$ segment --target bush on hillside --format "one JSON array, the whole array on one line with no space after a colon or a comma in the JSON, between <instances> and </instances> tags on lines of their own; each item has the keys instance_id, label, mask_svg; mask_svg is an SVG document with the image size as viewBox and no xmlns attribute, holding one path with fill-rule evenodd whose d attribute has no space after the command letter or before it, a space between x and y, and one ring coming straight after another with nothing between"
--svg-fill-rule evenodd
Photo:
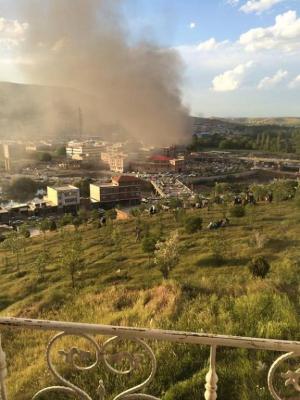
<instances>
[{"instance_id":1,"label":"bush on hillside","mask_svg":"<svg viewBox=\"0 0 300 400\"><path fill-rule=\"evenodd\" d=\"M184 225L185 229L188 234L191 234L201 230L202 228L202 218L198 216L188 216L185 220Z\"/></svg>"},{"instance_id":2,"label":"bush on hillside","mask_svg":"<svg viewBox=\"0 0 300 400\"><path fill-rule=\"evenodd\" d=\"M253 277L256 277L264 279L269 272L271 267L270 266L266 259L260 256L252 259L249 265L249 270Z\"/></svg>"},{"instance_id":3,"label":"bush on hillside","mask_svg":"<svg viewBox=\"0 0 300 400\"><path fill-rule=\"evenodd\" d=\"M55 220L50 220L49 225L49 230L52 231L56 231L57 229L57 225Z\"/></svg>"}]
</instances>

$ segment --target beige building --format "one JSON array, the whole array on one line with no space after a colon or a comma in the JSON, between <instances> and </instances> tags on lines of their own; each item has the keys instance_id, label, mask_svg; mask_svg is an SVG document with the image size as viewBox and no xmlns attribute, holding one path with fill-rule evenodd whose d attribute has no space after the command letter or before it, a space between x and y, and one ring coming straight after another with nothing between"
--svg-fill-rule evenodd
<instances>
[{"instance_id":1,"label":"beige building","mask_svg":"<svg viewBox=\"0 0 300 400\"><path fill-rule=\"evenodd\" d=\"M129 166L129 158L127 154L111 152L102 152L101 155L101 161L108 165L111 171L119 173L123 173L127 171Z\"/></svg>"},{"instance_id":2,"label":"beige building","mask_svg":"<svg viewBox=\"0 0 300 400\"><path fill-rule=\"evenodd\" d=\"M75 207L79 206L80 202L80 193L78 188L74 186L70 185L66 185L68 186L58 187L47 187L47 194L46 201L52 205L60 208L67 207Z\"/></svg>"},{"instance_id":3,"label":"beige building","mask_svg":"<svg viewBox=\"0 0 300 400\"><path fill-rule=\"evenodd\" d=\"M109 204L113 205L121 203L136 204L140 202L141 198L141 181L137 178L130 176L124 175L112 178L112 182L107 184L90 184L90 195L92 202L98 202L102 204Z\"/></svg>"}]
</instances>

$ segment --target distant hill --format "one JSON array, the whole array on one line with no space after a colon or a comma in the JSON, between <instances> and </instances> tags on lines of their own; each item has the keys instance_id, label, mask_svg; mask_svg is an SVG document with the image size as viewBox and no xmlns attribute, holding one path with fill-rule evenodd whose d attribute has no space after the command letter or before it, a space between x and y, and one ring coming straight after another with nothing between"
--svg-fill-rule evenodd
<instances>
[{"instance_id":1,"label":"distant hill","mask_svg":"<svg viewBox=\"0 0 300 400\"><path fill-rule=\"evenodd\" d=\"M239 126L244 125L270 125L289 126L289 127L296 126L294 127L300 126L300 117L279 117L275 118L271 117L261 118L224 118L214 117L208 118L196 117L192 117L193 119L194 126L200 125L213 126L219 126L221 125L225 127Z\"/></svg>"},{"instance_id":2,"label":"distant hill","mask_svg":"<svg viewBox=\"0 0 300 400\"><path fill-rule=\"evenodd\" d=\"M233 123L248 125L272 125L287 126L291 127L296 126L300 126L300 117L286 117L270 118L266 117L268 118L243 118L225 119L224 121L228 122Z\"/></svg>"},{"instance_id":3,"label":"distant hill","mask_svg":"<svg viewBox=\"0 0 300 400\"><path fill-rule=\"evenodd\" d=\"M293 117L265 118L232 118L230 119L214 117L209 118L193 117L193 133L199 134L208 133L216 133L225 134L240 133L245 131L245 127L251 127L273 126L284 127L292 129L295 128L300 127L300 117Z\"/></svg>"}]
</instances>

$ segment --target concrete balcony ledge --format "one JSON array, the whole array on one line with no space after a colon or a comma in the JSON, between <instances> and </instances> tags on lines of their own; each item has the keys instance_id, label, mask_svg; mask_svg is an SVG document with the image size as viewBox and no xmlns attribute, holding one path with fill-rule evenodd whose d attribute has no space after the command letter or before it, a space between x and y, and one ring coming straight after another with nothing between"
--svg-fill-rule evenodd
<instances>
[{"instance_id":1,"label":"concrete balcony ledge","mask_svg":"<svg viewBox=\"0 0 300 400\"><path fill-rule=\"evenodd\" d=\"M16 318L0 318L0 335L1 328L26 329L36 331L52 331L56 334L49 342L46 352L47 363L49 370L61 386L56 386L44 388L34 395L32 399L36 399L47 392L62 392L74 395L81 399L93 400L87 393L61 376L55 368L52 358L53 347L65 336L77 336L87 341L94 350L95 354L95 361L90 365L83 367L78 364L87 360L87 352L74 347L68 350L59 351L59 354L64 356L64 360L71 367L79 371L92 369L102 362L109 371L122 376L130 373L134 370L137 359L134 354L128 356L129 352L119 352L112 355L108 353L107 349L121 340L131 341L138 345L151 361L151 372L147 379L141 384L119 394L114 400L123 399L158 399L150 395L144 394L145 390L155 378L157 363L155 355L148 343L150 340L178 343L210 346L210 354L209 367L203 392L205 400L217 400L217 382L218 382L216 357L218 348L225 347L270 351L283 353L272 365L268 374L268 386L270 393L275 400L300 399L300 369L283 373L278 373L288 360L295 359L300 356L300 342L296 341L230 336L188 332L104 325ZM7 360L1 344L1 335L0 337L0 400L8 400L5 380L7 376ZM293 397L283 397L277 391L278 383L281 379L282 387L288 387L289 392L294 391ZM125 353L130 365L129 370L122 370L117 368L112 364L124 361ZM99 386L100 399L105 399L106 391L103 383L101 380ZM95 337L98 335L111 337L100 345Z\"/></svg>"}]
</instances>

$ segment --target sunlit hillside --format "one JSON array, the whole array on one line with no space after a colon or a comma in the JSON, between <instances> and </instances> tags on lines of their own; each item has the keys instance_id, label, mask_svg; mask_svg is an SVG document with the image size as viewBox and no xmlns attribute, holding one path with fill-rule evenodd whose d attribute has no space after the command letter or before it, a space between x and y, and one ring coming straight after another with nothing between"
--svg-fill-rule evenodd
<instances>
[{"instance_id":1,"label":"sunlit hillside","mask_svg":"<svg viewBox=\"0 0 300 400\"><path fill-rule=\"evenodd\" d=\"M96 223L81 225L77 233L72 226L64 228L64 232L48 232L38 238L27 239L20 255L19 272L16 265L16 256L8 251L1 250L0 296L1 316L13 316L120 325L248 336L299 340L299 234L300 212L294 200L270 204L262 203L256 206L248 206L245 217L230 217L230 226L210 231L206 227L210 221L222 218L229 212L228 208L216 205L210 210L189 210L187 214L203 218L203 229L195 233L187 233L181 218L175 217L174 211L166 211L154 216L145 215L121 222L111 222L106 227L98 228ZM165 400L181 400L202 398L204 379L207 370L208 348L167 343L152 343L159 365L155 382L151 387L151 392ZM3 341L9 363L9 398L20 400L30 398L39 389L50 383L55 383L47 372L44 351L50 334L4 330ZM276 355L271 353L230 349L218 351L218 372L220 381L218 399L245 400L270 399L266 386L266 374ZM143 241L136 240L137 223L148 234L167 239L172 231L179 230L179 262L171 272L168 279L164 279L151 254L143 251ZM97 368L94 372L79 374L66 370L65 375L95 396L98 380L103 378L110 394L116 394L142 379L143 369L127 380L115 377ZM82 237L82 255L79 268L75 273L75 287L73 290L70 271L64 267L63 257L75 234ZM270 272L264 279L252 277L247 267L250 260L260 254L272 265ZM39 255L46 250L49 257L45 271L41 271ZM45 399L64 399L56 394L48 394Z\"/></svg>"}]
</instances>

